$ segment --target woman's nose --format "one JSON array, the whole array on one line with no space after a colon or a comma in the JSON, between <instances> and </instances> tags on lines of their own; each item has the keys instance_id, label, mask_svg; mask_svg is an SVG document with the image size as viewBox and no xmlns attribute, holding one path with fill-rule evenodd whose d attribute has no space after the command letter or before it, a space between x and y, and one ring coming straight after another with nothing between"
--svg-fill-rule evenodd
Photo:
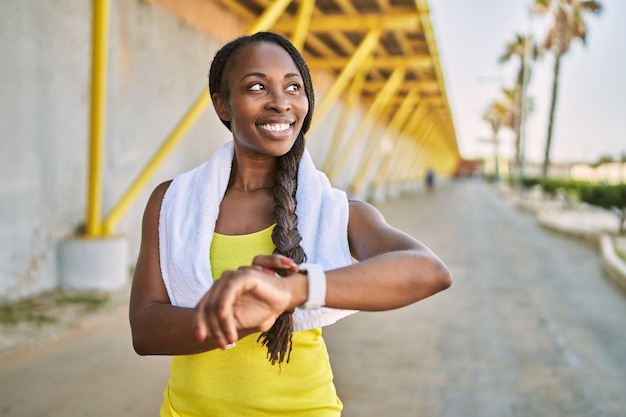
<instances>
[{"instance_id":1,"label":"woman's nose","mask_svg":"<svg viewBox=\"0 0 626 417\"><path fill-rule=\"evenodd\" d=\"M266 104L267 108L275 110L279 112L284 112L290 110L291 104L289 98L284 91L280 90L274 90L269 94L269 98Z\"/></svg>"}]
</instances>

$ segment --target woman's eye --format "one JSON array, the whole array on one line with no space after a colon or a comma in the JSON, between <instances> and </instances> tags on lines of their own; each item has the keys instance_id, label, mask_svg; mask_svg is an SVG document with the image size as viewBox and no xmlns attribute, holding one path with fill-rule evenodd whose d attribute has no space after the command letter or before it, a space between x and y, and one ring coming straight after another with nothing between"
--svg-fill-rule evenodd
<instances>
[{"instance_id":1,"label":"woman's eye","mask_svg":"<svg viewBox=\"0 0 626 417\"><path fill-rule=\"evenodd\" d=\"M248 89L251 91L261 91L265 89L265 87L260 83L255 83L251 85L250 85Z\"/></svg>"},{"instance_id":2,"label":"woman's eye","mask_svg":"<svg viewBox=\"0 0 626 417\"><path fill-rule=\"evenodd\" d=\"M287 87L287 91L292 92L299 91L301 88L299 84L294 84L296 83L292 84Z\"/></svg>"}]
</instances>

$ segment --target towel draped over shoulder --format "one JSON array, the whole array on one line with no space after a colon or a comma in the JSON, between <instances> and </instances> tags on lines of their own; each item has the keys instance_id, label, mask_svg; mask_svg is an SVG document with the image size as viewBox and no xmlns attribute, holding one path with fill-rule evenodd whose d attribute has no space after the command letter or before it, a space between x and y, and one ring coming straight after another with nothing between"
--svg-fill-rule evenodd
<instances>
[{"instance_id":1,"label":"towel draped over shoulder","mask_svg":"<svg viewBox=\"0 0 626 417\"><path fill-rule=\"evenodd\" d=\"M164 196L161 207L159 223L159 246L162 277L172 305L194 308L213 283L209 252L221 201L225 194L229 181L234 153L234 143L230 141L215 152L208 161L174 178ZM321 264L326 271L352 264L347 235L349 208L347 196L344 191L332 187L327 177L315 167L309 153L305 150L299 167L296 197L297 203L298 228L302 237L301 245L307 255L307 262ZM354 310L338 310L324 307L316 310L295 309L294 318L294 332L328 325L355 312Z\"/></svg>"}]
</instances>

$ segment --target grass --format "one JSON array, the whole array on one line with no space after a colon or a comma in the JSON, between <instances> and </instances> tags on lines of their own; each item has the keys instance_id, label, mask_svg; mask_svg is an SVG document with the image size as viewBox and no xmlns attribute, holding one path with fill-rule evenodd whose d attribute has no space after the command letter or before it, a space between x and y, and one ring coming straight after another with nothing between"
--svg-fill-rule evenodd
<instances>
[{"instance_id":1,"label":"grass","mask_svg":"<svg viewBox=\"0 0 626 417\"><path fill-rule=\"evenodd\" d=\"M90 312L95 311L107 304L110 299L110 295L106 293L93 291L85 292L62 290L53 290L22 299L13 301L0 301L0 324L5 324L9 325L16 324L23 322L29 322L39 324L55 323L59 321L59 312L65 308L71 306L77 307L84 312Z\"/></svg>"}]
</instances>

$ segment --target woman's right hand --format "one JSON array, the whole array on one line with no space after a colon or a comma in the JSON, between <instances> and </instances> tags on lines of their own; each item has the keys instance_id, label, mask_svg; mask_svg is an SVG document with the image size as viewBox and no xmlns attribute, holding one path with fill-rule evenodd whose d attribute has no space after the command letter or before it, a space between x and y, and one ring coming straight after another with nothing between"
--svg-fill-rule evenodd
<instances>
[{"instance_id":1,"label":"woman's right hand","mask_svg":"<svg viewBox=\"0 0 626 417\"><path fill-rule=\"evenodd\" d=\"M199 342L205 341L208 337L212 337L218 347L223 348L237 341L240 333L262 332L271 328L277 317L283 312L291 308L293 301L293 287L290 279L280 278L276 272L282 271L288 274L297 271L297 265L287 258L276 255L265 255L256 257L252 266L241 267L236 271L229 270L224 272L221 278L217 280L197 305L194 317L194 330Z\"/></svg>"}]
</instances>

